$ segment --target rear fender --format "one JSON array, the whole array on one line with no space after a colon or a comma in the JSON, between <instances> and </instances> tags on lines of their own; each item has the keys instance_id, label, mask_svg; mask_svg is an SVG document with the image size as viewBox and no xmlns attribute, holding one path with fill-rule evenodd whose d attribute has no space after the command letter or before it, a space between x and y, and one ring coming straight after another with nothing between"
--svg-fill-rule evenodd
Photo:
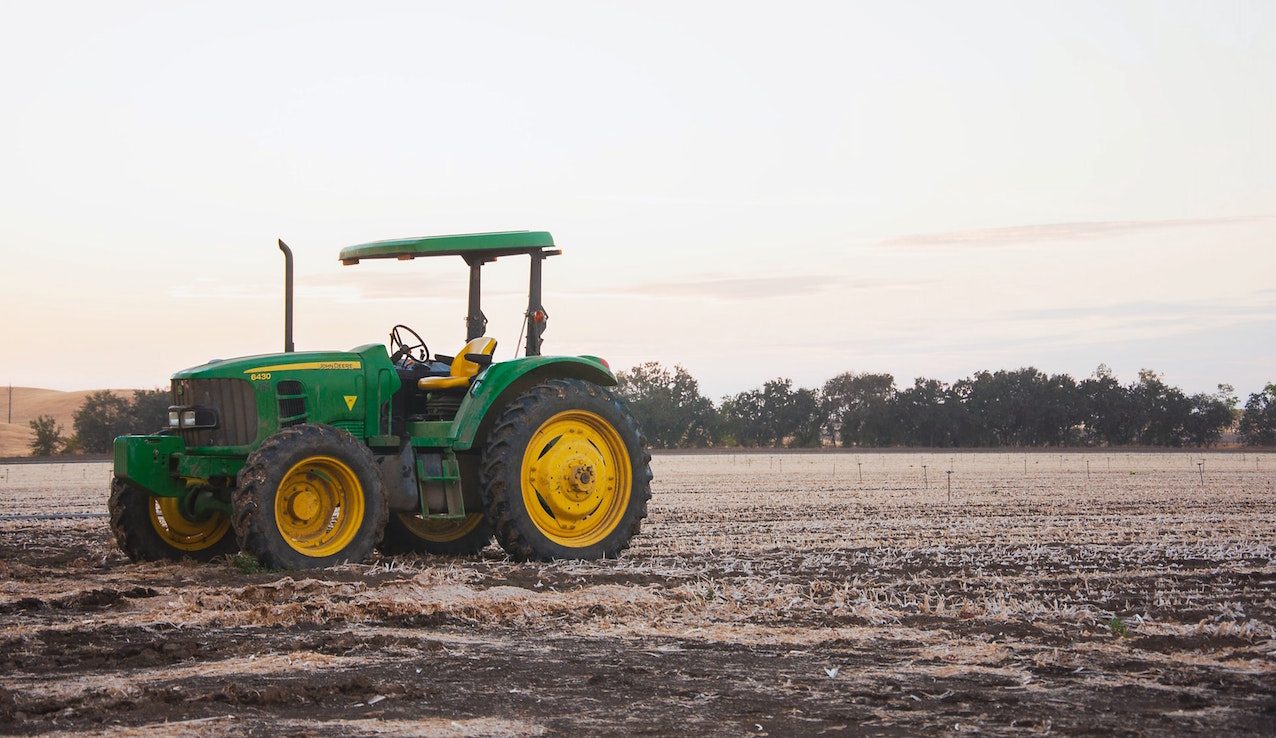
<instances>
[{"instance_id":1,"label":"rear fender","mask_svg":"<svg viewBox=\"0 0 1276 738\"><path fill-rule=\"evenodd\" d=\"M537 356L494 364L478 376L471 385L460 407L452 431L455 451L466 451L482 446L496 418L513 399L531 387L551 379L572 378L584 380L603 386L617 385L616 377L600 358L589 356Z\"/></svg>"}]
</instances>

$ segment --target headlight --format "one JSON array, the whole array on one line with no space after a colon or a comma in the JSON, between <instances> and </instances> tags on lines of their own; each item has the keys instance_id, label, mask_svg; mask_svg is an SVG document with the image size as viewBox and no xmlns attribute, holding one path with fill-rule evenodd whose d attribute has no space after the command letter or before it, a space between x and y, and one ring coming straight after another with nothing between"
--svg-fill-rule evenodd
<instances>
[{"instance_id":1,"label":"headlight","mask_svg":"<svg viewBox=\"0 0 1276 738\"><path fill-rule=\"evenodd\" d=\"M210 429L219 427L219 417L216 408L201 406L170 406L169 411L169 427L178 428L183 430L200 429Z\"/></svg>"}]
</instances>

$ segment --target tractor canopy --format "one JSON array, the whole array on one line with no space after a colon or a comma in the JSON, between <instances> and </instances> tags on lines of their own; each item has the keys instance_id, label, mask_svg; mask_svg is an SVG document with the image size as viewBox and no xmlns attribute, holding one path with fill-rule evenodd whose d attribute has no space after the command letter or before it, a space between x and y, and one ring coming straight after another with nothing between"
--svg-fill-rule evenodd
<instances>
[{"instance_id":1,"label":"tractor canopy","mask_svg":"<svg viewBox=\"0 0 1276 738\"><path fill-rule=\"evenodd\" d=\"M551 234L544 231L509 231L488 233L449 235L379 241L342 248L338 256L344 265L358 264L362 259L392 258L406 260L429 256L462 256L470 269L466 326L466 342L484 336L487 320L481 309L481 271L483 264L503 256L526 255L530 257L530 271L528 305L526 313L527 338L523 354L529 357L540 355L543 334L549 315L541 303L543 262L546 257L562 254L561 250L555 248Z\"/></svg>"},{"instance_id":2,"label":"tractor canopy","mask_svg":"<svg viewBox=\"0 0 1276 738\"><path fill-rule=\"evenodd\" d=\"M346 265L358 264L361 259L390 258L409 260L419 257L438 256L463 256L468 263L492 261L501 256L528 254L554 255L562 251L545 251L554 248L552 235L544 231L510 231L503 232L451 235L386 240L345 247L340 251L339 258Z\"/></svg>"}]
</instances>

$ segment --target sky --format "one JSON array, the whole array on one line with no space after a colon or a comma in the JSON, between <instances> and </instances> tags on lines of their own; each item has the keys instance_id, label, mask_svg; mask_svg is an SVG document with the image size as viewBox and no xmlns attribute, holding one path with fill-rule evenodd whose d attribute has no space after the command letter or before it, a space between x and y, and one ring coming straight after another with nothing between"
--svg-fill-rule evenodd
<instances>
[{"instance_id":1,"label":"sky","mask_svg":"<svg viewBox=\"0 0 1276 738\"><path fill-rule=\"evenodd\" d=\"M0 383L57 389L166 386L171 372L215 359L283 349L283 238L296 254L295 338L298 349L343 349L384 340L395 323L411 325L438 353L451 354L464 342L466 268L460 258L339 264L340 247L387 238L524 229L550 231L563 254L545 262L546 353L603 355L616 370L648 361L685 368L714 401L782 377L812 388L843 372L891 373L902 388L919 376L951 382L979 371L1028 367L1085 378L1103 363L1128 384L1146 367L1191 394L1231 383L1242 399L1276 379L1276 9L1272 2L379 2L0 2ZM484 307L500 361L515 356L526 297L527 261L520 256L486 266Z\"/></svg>"}]
</instances>

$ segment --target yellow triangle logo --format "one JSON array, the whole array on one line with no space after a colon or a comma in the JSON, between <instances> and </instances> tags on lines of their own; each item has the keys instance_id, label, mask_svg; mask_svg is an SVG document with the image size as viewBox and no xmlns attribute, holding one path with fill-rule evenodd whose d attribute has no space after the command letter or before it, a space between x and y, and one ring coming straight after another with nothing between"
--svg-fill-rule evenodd
<instances>
[{"instance_id":1,"label":"yellow triangle logo","mask_svg":"<svg viewBox=\"0 0 1276 738\"><path fill-rule=\"evenodd\" d=\"M357 399L357 396L343 396L346 402L349 410L353 410L353 406Z\"/></svg>"}]
</instances>

